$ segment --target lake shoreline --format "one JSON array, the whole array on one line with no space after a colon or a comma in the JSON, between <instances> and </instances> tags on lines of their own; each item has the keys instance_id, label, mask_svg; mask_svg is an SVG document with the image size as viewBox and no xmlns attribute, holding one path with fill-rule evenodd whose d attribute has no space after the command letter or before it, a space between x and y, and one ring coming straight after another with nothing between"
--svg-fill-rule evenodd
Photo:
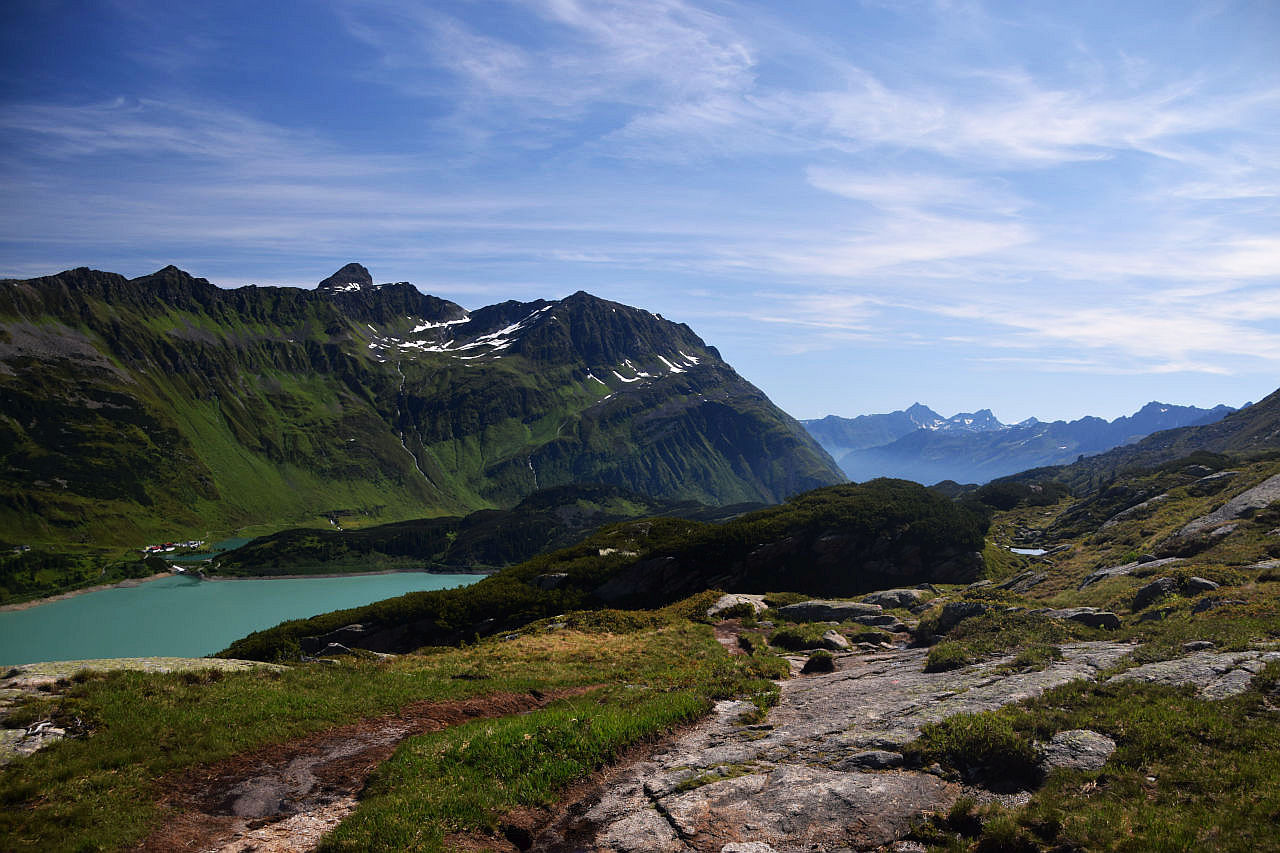
<instances>
[{"instance_id":1,"label":"lake shoreline","mask_svg":"<svg viewBox=\"0 0 1280 853\"><path fill-rule=\"evenodd\" d=\"M410 574L486 576L500 571L493 569L466 569L442 570L420 569L385 569L376 571L325 573L268 575L200 575L200 580L211 581L229 581L291 579L355 578L379 575Z\"/></svg>"},{"instance_id":2,"label":"lake shoreline","mask_svg":"<svg viewBox=\"0 0 1280 853\"><path fill-rule=\"evenodd\" d=\"M0 612L20 611L94 592L110 589L135 587L145 583L169 577L189 576L204 581L234 581L336 578L347 578L410 573L438 575L490 575L499 570L491 569L462 569L446 571L423 569L388 569L366 572L319 573L309 574L211 576L203 575L191 570L183 573L163 572L140 578L130 578L115 583L94 585L31 600L0 605Z\"/></svg>"},{"instance_id":3,"label":"lake shoreline","mask_svg":"<svg viewBox=\"0 0 1280 853\"><path fill-rule=\"evenodd\" d=\"M45 597L19 602L0 605L0 612L19 611L97 591L119 588L132 588L151 581L173 576L173 572L163 572L140 578L130 578L114 583L89 586Z\"/></svg>"}]
</instances>

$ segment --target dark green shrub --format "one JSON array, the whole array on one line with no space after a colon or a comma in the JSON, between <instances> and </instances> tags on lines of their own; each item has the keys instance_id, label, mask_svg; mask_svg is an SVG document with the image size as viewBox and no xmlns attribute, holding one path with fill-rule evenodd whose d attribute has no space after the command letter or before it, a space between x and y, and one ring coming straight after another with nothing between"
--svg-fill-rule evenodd
<instances>
[{"instance_id":1,"label":"dark green shrub","mask_svg":"<svg viewBox=\"0 0 1280 853\"><path fill-rule=\"evenodd\" d=\"M1015 729L1010 719L997 713L988 712L975 714L960 714L937 723L924 726L920 738L903 749L922 762L939 761L956 769L967 778L1002 787L1024 785L1035 778L1038 755L1030 739Z\"/></svg>"},{"instance_id":2,"label":"dark green shrub","mask_svg":"<svg viewBox=\"0 0 1280 853\"><path fill-rule=\"evenodd\" d=\"M833 672L835 668L833 655L829 652L824 650L818 650L811 654L802 669L803 673Z\"/></svg>"},{"instance_id":3,"label":"dark green shrub","mask_svg":"<svg viewBox=\"0 0 1280 853\"><path fill-rule=\"evenodd\" d=\"M942 672L956 669L973 662L968 649L960 643L948 641L943 641L931 648L926 660L924 672Z\"/></svg>"}]
</instances>

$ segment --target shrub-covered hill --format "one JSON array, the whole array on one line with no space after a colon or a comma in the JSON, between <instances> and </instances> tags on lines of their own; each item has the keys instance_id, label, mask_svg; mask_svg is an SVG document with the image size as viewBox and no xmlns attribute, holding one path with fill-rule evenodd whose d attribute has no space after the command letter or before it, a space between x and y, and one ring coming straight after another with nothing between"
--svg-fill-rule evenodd
<instances>
[{"instance_id":1,"label":"shrub-covered hill","mask_svg":"<svg viewBox=\"0 0 1280 853\"><path fill-rule=\"evenodd\" d=\"M352 263L311 290L288 287L220 288L172 267L135 279L82 268L38 279L0 281L0 527L13 542L120 545L198 537L247 525L277 529L316 523L329 514L374 523L511 506L540 488L583 482L611 484L665 500L721 504L767 502L844 479L833 462L799 425L742 378L687 326L582 292L557 301L509 302L469 311L403 283L375 285L367 270Z\"/></svg>"},{"instance_id":2,"label":"shrub-covered hill","mask_svg":"<svg viewBox=\"0 0 1280 853\"><path fill-rule=\"evenodd\" d=\"M511 509L480 510L467 515L418 519L350 530L295 528L255 539L247 545L221 555L210 572L223 576L258 576L360 572L405 568L447 571L501 568L519 563L544 552L570 546L603 525L631 519L663 515L711 521L729 518L761 507L760 503L710 507L692 502L663 502L613 486L577 484L536 491Z\"/></svg>"},{"instance_id":3,"label":"shrub-covered hill","mask_svg":"<svg viewBox=\"0 0 1280 853\"><path fill-rule=\"evenodd\" d=\"M770 508L720 524L662 517L607 526L575 546L539 556L461 589L412 594L362 607L289 622L235 642L221 656L267 660L296 658L306 638L323 638L307 644L334 642L380 651L404 651L424 646L467 641L571 610L612 606L645 607L669 602L709 588L730 588L736 591L803 591L816 595L842 595L924 581L957 582L975 579L982 569L981 551L988 518L979 507L955 502L917 484L895 479L817 489Z\"/></svg>"}]
</instances>

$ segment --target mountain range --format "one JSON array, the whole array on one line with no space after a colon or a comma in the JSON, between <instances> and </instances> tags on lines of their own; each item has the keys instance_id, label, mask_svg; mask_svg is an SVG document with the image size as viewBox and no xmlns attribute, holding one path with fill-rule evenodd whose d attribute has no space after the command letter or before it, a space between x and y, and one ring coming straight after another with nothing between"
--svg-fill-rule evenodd
<instances>
[{"instance_id":1,"label":"mountain range","mask_svg":"<svg viewBox=\"0 0 1280 853\"><path fill-rule=\"evenodd\" d=\"M226 290L171 266L135 279L83 267L38 279L0 281L0 526L10 540L135 544L152 539L251 526L258 531L337 518L354 525L512 507L540 488L599 482L657 498L715 504L768 502L844 479L835 464L802 427L738 374L686 325L581 292L559 300L509 301L471 311L405 283L376 284L365 267L350 263L312 289L250 286Z\"/></svg>"},{"instance_id":2,"label":"mountain range","mask_svg":"<svg viewBox=\"0 0 1280 853\"><path fill-rule=\"evenodd\" d=\"M1013 425L1002 424L988 408L945 418L919 402L901 411L847 418L831 415L819 420L804 421L805 428L838 462L849 479L862 481L882 476L905 478L928 484L949 480L965 483L981 483L1032 468L1062 464L1139 440L1157 431L1213 423L1235 410L1222 404L1210 409L1150 402L1133 415L1110 420L1089 416L1077 420L1045 422L1032 418Z\"/></svg>"}]
</instances>

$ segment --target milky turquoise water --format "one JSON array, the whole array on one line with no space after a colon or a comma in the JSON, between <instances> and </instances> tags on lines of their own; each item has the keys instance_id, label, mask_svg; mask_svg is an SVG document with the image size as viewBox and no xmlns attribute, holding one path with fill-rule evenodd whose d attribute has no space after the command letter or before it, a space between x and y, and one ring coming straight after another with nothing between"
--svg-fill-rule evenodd
<instances>
[{"instance_id":1,"label":"milky turquoise water","mask_svg":"<svg viewBox=\"0 0 1280 853\"><path fill-rule=\"evenodd\" d=\"M244 635L289 620L360 605L414 591L449 588L473 583L481 578L475 575L445 575L413 572L347 577L205 581L183 576L168 577L134 587L100 590L22 610L0 612L0 666L34 662L114 657L201 656L217 652Z\"/></svg>"}]
</instances>

